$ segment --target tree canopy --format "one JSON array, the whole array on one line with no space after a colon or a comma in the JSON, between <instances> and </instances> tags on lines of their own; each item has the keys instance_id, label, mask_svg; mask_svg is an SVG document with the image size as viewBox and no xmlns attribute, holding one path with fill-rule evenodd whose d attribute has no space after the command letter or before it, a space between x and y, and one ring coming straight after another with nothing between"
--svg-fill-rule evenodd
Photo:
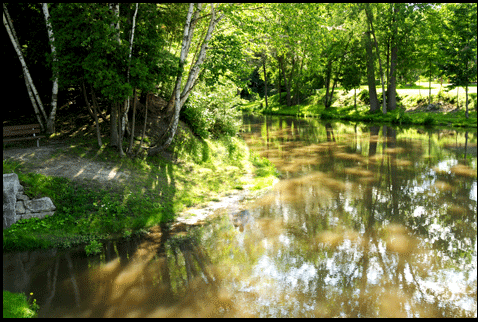
<instances>
[{"instance_id":1,"label":"tree canopy","mask_svg":"<svg viewBox=\"0 0 478 322\"><path fill-rule=\"evenodd\" d=\"M8 86L24 87L25 80L30 94L22 105L45 105L45 111L36 112L38 119L49 118L49 131L53 132L56 107L70 103L67 93L77 90L94 107L90 114L110 117L110 143L123 155L122 138L133 130L130 105L135 91L145 103L152 94L166 102L156 113L162 130L153 141L150 152L156 153L167 147L174 137L178 118L188 109L208 95L228 86L245 98L268 96L277 92L282 103L289 106L298 104L318 89L324 89L323 102L326 109L331 106L336 88L340 86L349 90L368 83L371 112L381 108L383 113L396 108L396 85L415 81L418 75L447 78L453 86L467 86L476 80L477 40L476 3L449 4L335 3L186 4L180 3L161 4L153 3L64 3L46 4L4 3L4 29L13 35L4 44L4 55L11 66L8 70L11 82ZM210 112L205 104L197 117L206 117ZM376 92L376 85L384 90L381 99ZM38 99L32 94L38 86ZM23 68L20 64L20 54L24 60ZM26 73L31 74L32 81L27 80ZM58 97L54 90L58 81Z\"/></svg>"}]
</instances>

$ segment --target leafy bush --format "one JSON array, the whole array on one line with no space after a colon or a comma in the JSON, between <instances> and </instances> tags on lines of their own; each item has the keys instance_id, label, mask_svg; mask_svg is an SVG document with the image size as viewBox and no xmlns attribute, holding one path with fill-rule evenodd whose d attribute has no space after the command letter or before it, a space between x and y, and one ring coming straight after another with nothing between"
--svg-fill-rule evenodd
<instances>
[{"instance_id":1,"label":"leafy bush","mask_svg":"<svg viewBox=\"0 0 478 322\"><path fill-rule=\"evenodd\" d=\"M365 104L370 104L370 100L369 91L367 89L363 89L358 95L359 100L363 102Z\"/></svg>"},{"instance_id":2,"label":"leafy bush","mask_svg":"<svg viewBox=\"0 0 478 322\"><path fill-rule=\"evenodd\" d=\"M100 253L101 253L102 248L103 244L102 243L97 241L98 240L92 240L89 245L85 246L85 250L87 255L94 255Z\"/></svg>"},{"instance_id":3,"label":"leafy bush","mask_svg":"<svg viewBox=\"0 0 478 322\"><path fill-rule=\"evenodd\" d=\"M425 125L429 126L434 124L435 123L435 119L430 115L427 115L424 120L423 123Z\"/></svg>"},{"instance_id":4,"label":"leafy bush","mask_svg":"<svg viewBox=\"0 0 478 322\"><path fill-rule=\"evenodd\" d=\"M197 85L194 92L190 96L186 105L181 112L181 116L190 127L195 134L204 139L212 135L218 137L223 135L230 136L234 136L240 128L240 123L238 120L239 111L235 108L244 102L237 94L235 88L232 83L226 81L223 85L217 85L213 92L202 83Z\"/></svg>"}]
</instances>

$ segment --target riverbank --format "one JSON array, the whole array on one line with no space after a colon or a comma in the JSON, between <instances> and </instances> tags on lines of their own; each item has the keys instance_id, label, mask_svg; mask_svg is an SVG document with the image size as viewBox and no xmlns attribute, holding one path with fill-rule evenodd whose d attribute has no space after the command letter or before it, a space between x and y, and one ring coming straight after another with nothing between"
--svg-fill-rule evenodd
<instances>
[{"instance_id":1,"label":"riverbank","mask_svg":"<svg viewBox=\"0 0 478 322\"><path fill-rule=\"evenodd\" d=\"M31 304L30 304L25 295L21 293L13 293L3 290L3 318L33 318L37 316L37 312L39 308L34 299Z\"/></svg>"},{"instance_id":2,"label":"riverbank","mask_svg":"<svg viewBox=\"0 0 478 322\"><path fill-rule=\"evenodd\" d=\"M469 94L469 118L465 117L464 94L457 101L456 92L450 93L434 90L432 96L432 103L428 105L428 91L424 88L419 89L426 95L417 92L416 86L411 86L410 89L404 88L397 89L397 99L399 108L384 114L380 111L370 113L368 92L365 87L357 90L355 99L353 91L344 91L337 88L332 106L326 109L322 102L326 91L322 90L304 100L302 104L291 106L285 105L285 93L282 93L280 101L278 94L268 97L268 108L266 108L264 98L241 106L242 110L249 113L259 113L271 115L282 115L306 117L317 117L324 119L358 122L389 123L389 124L408 125L442 126L466 128L477 128L477 101L476 86L471 90L475 91ZM376 93L381 97L381 90Z\"/></svg>"},{"instance_id":3,"label":"riverbank","mask_svg":"<svg viewBox=\"0 0 478 322\"><path fill-rule=\"evenodd\" d=\"M177 139L168 153L157 156L132 159L119 157L116 152L104 145L98 150L94 140L72 141L62 138L61 142L53 140L43 143L39 149L26 142L23 147L4 147L3 173L17 173L27 195L33 198L50 197L57 208L54 216L43 219L31 219L19 221L3 232L3 250L7 251L57 247L64 248L85 244L88 252L95 253L103 240L123 238L146 233L150 227L172 222L182 212L188 208L206 206L236 192L242 192L245 186L252 191L271 185L275 177L275 168L266 160L250 152L242 140L234 137L202 140L194 136L183 124Z\"/></svg>"}]
</instances>

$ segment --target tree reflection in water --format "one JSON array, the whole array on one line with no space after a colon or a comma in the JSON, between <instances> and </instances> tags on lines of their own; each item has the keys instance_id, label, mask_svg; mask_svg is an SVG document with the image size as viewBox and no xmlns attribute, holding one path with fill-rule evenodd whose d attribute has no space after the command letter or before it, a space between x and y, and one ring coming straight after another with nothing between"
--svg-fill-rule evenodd
<instances>
[{"instance_id":1,"label":"tree reflection in water","mask_svg":"<svg viewBox=\"0 0 478 322\"><path fill-rule=\"evenodd\" d=\"M101 256L87 259L82 251L44 255L18 253L4 256L4 290L34 292L41 307L40 316L127 317L230 317L250 316L269 317L476 317L477 267L476 134L448 130L445 136L441 131L392 128L387 126L349 125L337 123L322 124L317 119L269 118L263 119L245 118L244 138L251 149L273 161L284 177L269 193L240 205L237 209L247 209L247 216L224 212L206 226L195 228L178 226L172 231L154 228L146 239L107 243Z\"/></svg>"}]
</instances>

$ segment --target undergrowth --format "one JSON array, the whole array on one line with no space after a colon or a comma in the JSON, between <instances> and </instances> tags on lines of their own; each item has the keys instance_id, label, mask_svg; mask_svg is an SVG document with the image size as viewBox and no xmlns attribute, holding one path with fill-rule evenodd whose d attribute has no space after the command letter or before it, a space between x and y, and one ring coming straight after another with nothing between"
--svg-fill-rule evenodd
<instances>
[{"instance_id":1,"label":"undergrowth","mask_svg":"<svg viewBox=\"0 0 478 322\"><path fill-rule=\"evenodd\" d=\"M88 253L93 254L101 247L99 241L115 238L128 238L133 235L145 233L148 227L172 221L184 208L215 200L224 193L251 183L246 177L247 172L253 174L253 184L255 188L262 187L272 183L272 178L276 173L275 168L266 160L251 154L242 140L234 137L222 137L215 139L203 139L193 136L188 131L180 130L171 149L175 159L168 159L160 156L133 160L119 157L106 148L95 153L93 148L79 145L76 149L68 151L87 159L92 157L97 161L115 162L120 169L127 169L131 171L130 179L126 183L106 186L90 180L72 180L28 172L28 167L11 160L3 160L3 173L16 172L29 198L50 197L57 208L54 215L43 219L34 218L21 220L3 231L3 249L6 251L53 247L66 248L81 244L86 245Z\"/></svg>"}]
</instances>

